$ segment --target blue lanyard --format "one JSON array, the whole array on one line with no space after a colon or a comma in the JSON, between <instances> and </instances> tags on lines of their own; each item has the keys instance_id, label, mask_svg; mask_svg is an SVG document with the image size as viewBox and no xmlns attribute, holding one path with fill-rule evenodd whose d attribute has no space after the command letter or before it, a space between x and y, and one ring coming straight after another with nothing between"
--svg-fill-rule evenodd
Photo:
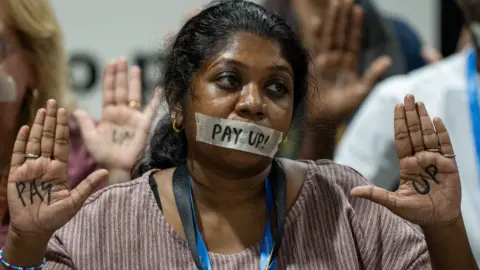
<instances>
[{"instance_id":1,"label":"blue lanyard","mask_svg":"<svg viewBox=\"0 0 480 270\"><path fill-rule=\"evenodd\" d=\"M478 81L476 63L476 53L475 48L472 48L467 57L467 89L469 102L469 106L471 117L471 121L476 154L476 159L478 175L478 180L480 185L480 109L478 87Z\"/></svg>"},{"instance_id":2,"label":"blue lanyard","mask_svg":"<svg viewBox=\"0 0 480 270\"><path fill-rule=\"evenodd\" d=\"M270 215L273 205L274 201L272 192L272 188L270 182L267 177L265 183L266 195L267 215L265 228L264 235L262 239L260 254L260 270L272 270L276 269L276 263L275 259L271 260L270 256L271 256L274 245L270 223ZM193 222L195 227L196 233L196 240L197 248L200 259L200 263L203 269L201 270L212 270L207 248L201 236L200 231L197 224L193 201L192 193L191 182L189 182L190 194L190 204L193 217Z\"/></svg>"}]
</instances>

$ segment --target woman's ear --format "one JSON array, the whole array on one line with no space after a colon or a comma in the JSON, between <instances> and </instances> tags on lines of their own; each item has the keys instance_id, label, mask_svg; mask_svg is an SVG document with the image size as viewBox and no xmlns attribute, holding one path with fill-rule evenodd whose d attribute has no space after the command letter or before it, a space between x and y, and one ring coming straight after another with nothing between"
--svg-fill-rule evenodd
<instances>
[{"instance_id":1,"label":"woman's ear","mask_svg":"<svg viewBox=\"0 0 480 270\"><path fill-rule=\"evenodd\" d=\"M170 110L171 114L170 115L172 119L172 123L174 119L177 122L175 123L177 128L180 129L184 126L184 118L185 118L184 114L183 109L180 105L181 104L178 104L171 106Z\"/></svg>"}]
</instances>

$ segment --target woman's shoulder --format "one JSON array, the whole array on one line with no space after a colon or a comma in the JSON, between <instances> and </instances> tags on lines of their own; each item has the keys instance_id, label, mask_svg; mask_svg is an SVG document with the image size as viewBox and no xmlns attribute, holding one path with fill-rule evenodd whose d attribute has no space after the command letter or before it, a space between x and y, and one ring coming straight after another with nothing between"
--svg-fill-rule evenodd
<instances>
[{"instance_id":1,"label":"woman's shoulder","mask_svg":"<svg viewBox=\"0 0 480 270\"><path fill-rule=\"evenodd\" d=\"M141 176L133 180L127 182L116 184L110 185L99 190L90 196L85 202L81 210L86 209L92 207L89 205L93 205L107 203L115 203L115 201L121 199L128 200L132 198L139 198L139 196L143 196L151 192L149 187L148 189L148 184L149 176L156 171L152 170L145 173ZM134 203L139 200L135 200L131 202Z\"/></svg>"},{"instance_id":2,"label":"woman's shoulder","mask_svg":"<svg viewBox=\"0 0 480 270\"><path fill-rule=\"evenodd\" d=\"M81 224L88 223L96 219L96 225L103 223L118 222L121 216L125 218L127 216L134 216L141 213L142 209L149 205L153 208L156 204L148 182L149 176L154 171L149 171L140 177L131 181L123 183L108 186L96 192L87 199L81 209L71 221L64 226L62 230L67 233L74 233L71 228L79 228L73 224Z\"/></svg>"},{"instance_id":3,"label":"woman's shoulder","mask_svg":"<svg viewBox=\"0 0 480 270\"><path fill-rule=\"evenodd\" d=\"M285 168L287 166L292 168L298 175L301 171L303 176L303 182L306 184L311 184L317 186L335 186L348 191L355 186L366 185L371 185L371 183L367 180L357 171L353 168L336 163L330 160L319 160L315 161L311 160L294 160L280 159Z\"/></svg>"},{"instance_id":4,"label":"woman's shoulder","mask_svg":"<svg viewBox=\"0 0 480 270\"><path fill-rule=\"evenodd\" d=\"M160 232L169 232L168 227L164 226L161 211L156 202L152 191L149 185L149 176L155 171L151 171L138 178L129 182L109 186L98 191L88 198L78 213L66 224L54 234L50 241L47 253L49 257L59 261L69 258L80 265L88 263L85 258L94 258L98 254L111 256L111 246L130 246L138 244L136 236L139 232L150 235L146 238L158 237L157 241L165 235ZM160 226L165 229L153 230L152 224Z\"/></svg>"},{"instance_id":5,"label":"woman's shoulder","mask_svg":"<svg viewBox=\"0 0 480 270\"><path fill-rule=\"evenodd\" d=\"M372 184L353 168L336 163L330 160L320 160L314 161L310 160L286 161L282 160L281 163L285 166L297 169L286 169L287 179L289 174L294 174L301 175L302 181L290 181L289 186L299 186L297 194L294 200L294 208L301 204L301 208L310 207L315 208L317 212L322 210L317 209L317 205L327 206L332 210L343 213L353 219L355 215L372 217L379 215L384 215L388 210L368 200L354 197L349 194L354 187L372 185Z\"/></svg>"},{"instance_id":6,"label":"woman's shoulder","mask_svg":"<svg viewBox=\"0 0 480 270\"><path fill-rule=\"evenodd\" d=\"M329 160L319 160L315 161L309 160L300 160L278 159L285 171L288 181L287 186L294 196L286 196L292 197L290 202L296 204L321 204L326 201L335 204L335 206L343 209L354 208L360 205L362 207L368 207L368 204L356 204L356 199L350 196L350 191L354 186L371 185L362 175L352 168L335 163Z\"/></svg>"},{"instance_id":7,"label":"woman's shoulder","mask_svg":"<svg viewBox=\"0 0 480 270\"><path fill-rule=\"evenodd\" d=\"M313 181L321 179L323 184L326 181L331 182L343 187L343 186L352 187L360 185L367 185L371 184L366 178L357 171L351 167L344 165L336 163L330 160L319 160L315 161L310 160L302 161L308 164L308 172L306 176L308 178L307 180Z\"/></svg>"}]
</instances>

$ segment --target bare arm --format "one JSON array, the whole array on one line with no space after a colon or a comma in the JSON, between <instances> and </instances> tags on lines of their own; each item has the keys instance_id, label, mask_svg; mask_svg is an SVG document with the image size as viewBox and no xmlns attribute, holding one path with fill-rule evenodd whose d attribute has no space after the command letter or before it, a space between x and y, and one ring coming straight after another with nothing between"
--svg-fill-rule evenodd
<instances>
[{"instance_id":1,"label":"bare arm","mask_svg":"<svg viewBox=\"0 0 480 270\"><path fill-rule=\"evenodd\" d=\"M337 126L336 121L332 120L324 120L315 126L313 125L309 125L304 133L300 151L298 158L301 159L315 160L322 159L333 159L334 149L335 151L336 140Z\"/></svg>"},{"instance_id":2,"label":"bare arm","mask_svg":"<svg viewBox=\"0 0 480 270\"><path fill-rule=\"evenodd\" d=\"M433 269L437 270L458 269L479 269L470 247L462 218L461 217L453 223L447 225L432 227L427 227L423 228L432 264Z\"/></svg>"},{"instance_id":3,"label":"bare arm","mask_svg":"<svg viewBox=\"0 0 480 270\"><path fill-rule=\"evenodd\" d=\"M21 237L16 234L10 227L3 253L4 260L13 265L23 267L32 267L37 266L41 264L45 256L48 239L38 239L38 235L34 237L36 238ZM7 269L1 263L0 265L0 269Z\"/></svg>"}]
</instances>

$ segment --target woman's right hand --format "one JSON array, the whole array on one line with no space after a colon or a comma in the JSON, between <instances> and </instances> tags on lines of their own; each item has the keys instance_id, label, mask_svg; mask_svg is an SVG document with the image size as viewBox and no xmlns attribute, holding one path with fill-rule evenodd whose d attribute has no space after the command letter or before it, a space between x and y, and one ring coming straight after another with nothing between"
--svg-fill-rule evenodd
<instances>
[{"instance_id":1,"label":"woman's right hand","mask_svg":"<svg viewBox=\"0 0 480 270\"><path fill-rule=\"evenodd\" d=\"M74 189L70 190L67 183L68 158L70 145L69 138L68 115L64 108L57 109L56 100L48 100L47 108L38 110L32 127L23 126L18 133L14 146L8 182L8 202L10 213L10 224L9 235L14 234L17 238L27 241L37 241L48 240L54 232L68 222L79 210L87 198L91 195L95 188L108 173L106 170L98 170L90 175Z\"/></svg>"}]
</instances>

